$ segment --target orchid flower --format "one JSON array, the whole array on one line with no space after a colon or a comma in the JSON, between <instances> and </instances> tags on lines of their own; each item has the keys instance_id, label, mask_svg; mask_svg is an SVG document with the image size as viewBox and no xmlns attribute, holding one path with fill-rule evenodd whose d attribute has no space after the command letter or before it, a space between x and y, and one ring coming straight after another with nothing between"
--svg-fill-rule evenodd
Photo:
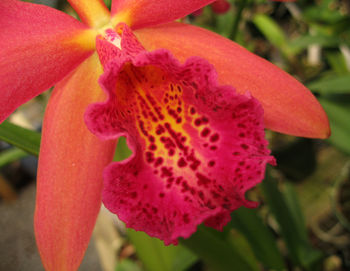
<instances>
[{"instance_id":1,"label":"orchid flower","mask_svg":"<svg viewBox=\"0 0 350 271\"><path fill-rule=\"evenodd\" d=\"M39 161L35 218L35 230L38 247L46 270L77 270L89 241L103 197L104 204L130 226L164 240L165 244L176 243L179 237L189 237L201 222L220 230L228 221L230 212L243 205L251 208L257 205L244 198L245 191L262 181L266 163L274 163L264 138L264 127L280 132L298 136L322 138L329 136L329 125L325 113L315 98L303 85L283 71L231 41L204 29L172 21L201 8L215 0L112 0L111 13L101 0L69 0L82 22L49 7L13 0L0 0L0 121L4 120L19 106L54 85L54 89L45 113ZM112 160L116 139L125 135L133 152L131 157L121 163L113 163L104 169ZM105 183L103 189L102 178L103 169Z\"/></svg>"}]
</instances>

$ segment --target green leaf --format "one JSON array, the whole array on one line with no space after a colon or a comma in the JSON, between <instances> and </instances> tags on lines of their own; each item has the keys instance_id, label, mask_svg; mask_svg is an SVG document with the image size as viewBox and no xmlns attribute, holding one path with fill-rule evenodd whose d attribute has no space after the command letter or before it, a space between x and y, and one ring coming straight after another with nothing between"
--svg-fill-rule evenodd
<instances>
[{"instance_id":1,"label":"green leaf","mask_svg":"<svg viewBox=\"0 0 350 271\"><path fill-rule=\"evenodd\" d=\"M339 46L340 40L338 36L330 36L318 34L319 35L305 35L297 38L290 42L290 45L294 50L299 51L305 49L311 45L319 45L323 47L331 47L331 48Z\"/></svg>"},{"instance_id":2,"label":"green leaf","mask_svg":"<svg viewBox=\"0 0 350 271\"><path fill-rule=\"evenodd\" d=\"M0 126L0 139L25 151L31 154L38 156L39 153L41 136L40 133L18 126L7 121L4 121Z\"/></svg>"},{"instance_id":3,"label":"green leaf","mask_svg":"<svg viewBox=\"0 0 350 271\"><path fill-rule=\"evenodd\" d=\"M118 263L116 268L115 271L142 271L142 269L134 262L128 259L125 259Z\"/></svg>"},{"instance_id":4,"label":"green leaf","mask_svg":"<svg viewBox=\"0 0 350 271\"><path fill-rule=\"evenodd\" d=\"M118 140L117 146L116 149L114 156L114 161L121 161L127 159L132 153L132 152L128 146L125 137L120 137Z\"/></svg>"},{"instance_id":5,"label":"green leaf","mask_svg":"<svg viewBox=\"0 0 350 271\"><path fill-rule=\"evenodd\" d=\"M296 53L291 49L293 48L289 46L287 38L284 32L280 27L273 19L268 16L264 14L258 14L253 18L253 22L255 25L265 37L269 42L279 49L280 49L284 56L288 57L294 54Z\"/></svg>"},{"instance_id":6,"label":"green leaf","mask_svg":"<svg viewBox=\"0 0 350 271\"><path fill-rule=\"evenodd\" d=\"M328 140L334 145L345 152L350 154L350 142L349 138L350 132L350 101L340 97L341 100L334 100L323 98L319 98L319 102L320 101L327 114L330 121L331 132L331 136Z\"/></svg>"},{"instance_id":7,"label":"green leaf","mask_svg":"<svg viewBox=\"0 0 350 271\"><path fill-rule=\"evenodd\" d=\"M271 269L278 270L282 270L286 269L284 264L282 255L278 250L276 245L276 241L271 232L263 222L257 214L256 210L249 209L242 207L232 213L232 226L241 232L249 242L254 253L256 257L266 268Z\"/></svg>"},{"instance_id":8,"label":"green leaf","mask_svg":"<svg viewBox=\"0 0 350 271\"><path fill-rule=\"evenodd\" d=\"M255 262L249 262L251 258L243 253L240 249L231 245L229 241L221 238L221 233L211 229L204 227L202 224L193 235L189 239L181 240L181 244L185 245L187 247L204 261L208 266L211 270L216 271L239 270L249 271L254 270L258 271L259 270Z\"/></svg>"},{"instance_id":9,"label":"green leaf","mask_svg":"<svg viewBox=\"0 0 350 271\"><path fill-rule=\"evenodd\" d=\"M350 72L348 69L344 55L340 52L335 52L337 53L327 53L326 56L327 60L331 67L333 72L340 75L349 73Z\"/></svg>"},{"instance_id":10,"label":"green leaf","mask_svg":"<svg viewBox=\"0 0 350 271\"><path fill-rule=\"evenodd\" d=\"M18 160L24 157L28 156L28 153L22 150L16 148L13 148L0 152L0 168L10 163Z\"/></svg>"},{"instance_id":11,"label":"green leaf","mask_svg":"<svg viewBox=\"0 0 350 271\"><path fill-rule=\"evenodd\" d=\"M279 26L273 19L268 16L264 14L258 14L253 18L253 22L264 35L267 39L269 41L274 45L277 47L280 47L285 46L286 42L286 37L283 31Z\"/></svg>"},{"instance_id":12,"label":"green leaf","mask_svg":"<svg viewBox=\"0 0 350 271\"><path fill-rule=\"evenodd\" d=\"M274 216L279 225L279 229L288 249L291 259L293 263L302 267L307 270L315 270L315 266L319 265L320 260L323 256L321 252L311 247L307 240L305 240L306 232L307 231L305 226L302 227L300 223L296 221L298 212L292 211L284 194L278 189L276 180L271 175L267 174L267 178L262 182L261 186L270 210ZM293 208L297 208L296 204Z\"/></svg>"},{"instance_id":13,"label":"green leaf","mask_svg":"<svg viewBox=\"0 0 350 271\"><path fill-rule=\"evenodd\" d=\"M180 245L176 246L166 246L159 239L150 237L143 232L137 232L131 229L127 229L128 236L135 248L138 256L143 263L146 270L151 271L180 271L188 269L191 266L197 261L197 257L186 248Z\"/></svg>"},{"instance_id":14,"label":"green leaf","mask_svg":"<svg viewBox=\"0 0 350 271\"><path fill-rule=\"evenodd\" d=\"M336 75L324 77L307 84L307 87L312 90L318 92L322 94L329 94L346 93L350 93L350 74L346 74L348 75Z\"/></svg>"}]
</instances>

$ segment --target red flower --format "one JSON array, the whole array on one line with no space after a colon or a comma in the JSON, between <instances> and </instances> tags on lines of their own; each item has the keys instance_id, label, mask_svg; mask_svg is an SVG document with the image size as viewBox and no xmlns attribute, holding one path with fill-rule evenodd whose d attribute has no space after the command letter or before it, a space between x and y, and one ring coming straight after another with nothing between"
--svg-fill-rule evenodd
<instances>
[{"instance_id":1,"label":"red flower","mask_svg":"<svg viewBox=\"0 0 350 271\"><path fill-rule=\"evenodd\" d=\"M111 15L101 0L70 0L84 24L63 13L47 7L13 0L0 0L0 122L20 105L56 84L45 114L39 162L35 222L36 239L45 268L49 270L74 270L78 267L88 243L101 202L102 186L102 170L112 160L115 144L114 140L100 141L87 130L82 117L88 104L105 101L106 97L97 82L102 73L101 85L108 95L108 102L90 106L86 119L90 129L101 137L111 140L125 133L135 154L126 162L109 165L105 172L107 188L103 193L105 203L132 226L140 230L149 220L149 213L160 222L166 209L173 212L181 208L187 208L188 212L177 213L172 221L167 218L159 225L142 229L171 243L181 236L189 236L199 222L219 228L228 220L228 212L243 204L250 205L243 197L244 192L261 179L265 164L272 161L263 138L262 106L264 110L264 123L267 128L299 136L324 138L329 135L328 119L317 101L307 89L283 71L232 42L206 30L178 23L165 23L184 16L212 2L208 0L158 0L113 0ZM144 219L138 224L132 215L140 215ZM147 93L151 93L157 107L148 100ZM126 24L130 27L142 45L134 38ZM151 83L160 83L152 93ZM217 80L221 84L235 86L237 93L231 87L218 85ZM143 47L149 50L164 48L170 50L145 51ZM129 208L124 208L125 204L119 200L130 202ZM96 53L96 38L98 51L103 68ZM153 185L153 189L144 189L145 185ZM117 202L113 195L122 196ZM167 93L169 97L167 104L164 100ZM177 94L171 94L171 85ZM143 207L137 210L139 201ZM247 89L254 98L246 94ZM218 72L217 79L213 66ZM163 121L158 113L164 115ZM226 199L229 194L234 196Z\"/></svg>"}]
</instances>

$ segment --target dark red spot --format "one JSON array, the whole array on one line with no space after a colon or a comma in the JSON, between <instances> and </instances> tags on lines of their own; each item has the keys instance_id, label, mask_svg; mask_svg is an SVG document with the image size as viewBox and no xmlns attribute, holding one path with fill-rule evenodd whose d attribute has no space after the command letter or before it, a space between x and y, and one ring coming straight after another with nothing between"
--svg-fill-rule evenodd
<instances>
[{"instance_id":1,"label":"dark red spot","mask_svg":"<svg viewBox=\"0 0 350 271\"><path fill-rule=\"evenodd\" d=\"M158 157L155 162L154 166L156 167L160 166L163 162L163 158L162 157Z\"/></svg>"},{"instance_id":2,"label":"dark red spot","mask_svg":"<svg viewBox=\"0 0 350 271\"><path fill-rule=\"evenodd\" d=\"M159 193L159 197L162 198L166 195L163 193Z\"/></svg>"},{"instance_id":3,"label":"dark red spot","mask_svg":"<svg viewBox=\"0 0 350 271\"><path fill-rule=\"evenodd\" d=\"M202 122L200 118L197 118L194 122L194 123L196 126L200 126Z\"/></svg>"},{"instance_id":4,"label":"dark red spot","mask_svg":"<svg viewBox=\"0 0 350 271\"><path fill-rule=\"evenodd\" d=\"M156 214L158 211L158 209L154 207L152 207L153 214L154 212Z\"/></svg>"},{"instance_id":5,"label":"dark red spot","mask_svg":"<svg viewBox=\"0 0 350 271\"><path fill-rule=\"evenodd\" d=\"M221 195L216 192L217 191L211 190L211 193L214 198L219 198L220 196Z\"/></svg>"},{"instance_id":6,"label":"dark red spot","mask_svg":"<svg viewBox=\"0 0 350 271\"><path fill-rule=\"evenodd\" d=\"M183 188L181 192L185 192L190 190L188 183L185 181L184 182L183 180L182 185Z\"/></svg>"},{"instance_id":7,"label":"dark red spot","mask_svg":"<svg viewBox=\"0 0 350 271\"><path fill-rule=\"evenodd\" d=\"M137 196L137 192L131 192L130 195L131 198L135 199Z\"/></svg>"},{"instance_id":8,"label":"dark red spot","mask_svg":"<svg viewBox=\"0 0 350 271\"><path fill-rule=\"evenodd\" d=\"M241 144L240 146L245 150L246 150L250 147L246 144Z\"/></svg>"},{"instance_id":9,"label":"dark red spot","mask_svg":"<svg viewBox=\"0 0 350 271\"><path fill-rule=\"evenodd\" d=\"M206 206L210 209L215 209L216 207L216 206L212 204L211 200L208 200L208 203L207 201Z\"/></svg>"},{"instance_id":10,"label":"dark red spot","mask_svg":"<svg viewBox=\"0 0 350 271\"><path fill-rule=\"evenodd\" d=\"M144 191L145 190L149 187L148 186L146 183L143 187Z\"/></svg>"},{"instance_id":11,"label":"dark red spot","mask_svg":"<svg viewBox=\"0 0 350 271\"><path fill-rule=\"evenodd\" d=\"M183 159L185 158L180 158L178 161L177 165L181 168L186 166L187 164L187 162Z\"/></svg>"},{"instance_id":12,"label":"dark red spot","mask_svg":"<svg viewBox=\"0 0 350 271\"><path fill-rule=\"evenodd\" d=\"M237 126L237 127L242 128L246 128L246 125L242 123L239 123Z\"/></svg>"},{"instance_id":13,"label":"dark red spot","mask_svg":"<svg viewBox=\"0 0 350 271\"><path fill-rule=\"evenodd\" d=\"M175 150L173 149L169 149L168 154L169 156L173 156L175 154Z\"/></svg>"},{"instance_id":14,"label":"dark red spot","mask_svg":"<svg viewBox=\"0 0 350 271\"><path fill-rule=\"evenodd\" d=\"M213 161L209 161L208 164L209 167L213 167L215 165L215 161L211 160Z\"/></svg>"},{"instance_id":15,"label":"dark red spot","mask_svg":"<svg viewBox=\"0 0 350 271\"><path fill-rule=\"evenodd\" d=\"M240 155L240 152L233 152L232 155L236 156Z\"/></svg>"},{"instance_id":16,"label":"dark red spot","mask_svg":"<svg viewBox=\"0 0 350 271\"><path fill-rule=\"evenodd\" d=\"M172 172L172 168L162 167L161 170L161 177L172 177L173 173Z\"/></svg>"},{"instance_id":17,"label":"dark red spot","mask_svg":"<svg viewBox=\"0 0 350 271\"><path fill-rule=\"evenodd\" d=\"M180 183L182 179L182 177L178 177L176 180L176 184L180 184Z\"/></svg>"},{"instance_id":18,"label":"dark red spot","mask_svg":"<svg viewBox=\"0 0 350 271\"><path fill-rule=\"evenodd\" d=\"M211 145L210 150L215 151L217 148L217 146L212 146Z\"/></svg>"},{"instance_id":19,"label":"dark red spot","mask_svg":"<svg viewBox=\"0 0 350 271\"><path fill-rule=\"evenodd\" d=\"M148 138L150 142L154 143L155 141L154 135L153 137L151 134Z\"/></svg>"},{"instance_id":20,"label":"dark red spot","mask_svg":"<svg viewBox=\"0 0 350 271\"><path fill-rule=\"evenodd\" d=\"M182 108L180 107L178 107L177 110L178 113L181 113L182 112Z\"/></svg>"},{"instance_id":21,"label":"dark red spot","mask_svg":"<svg viewBox=\"0 0 350 271\"><path fill-rule=\"evenodd\" d=\"M152 152L147 152L145 153L146 157L146 162L151 163L155 160Z\"/></svg>"},{"instance_id":22,"label":"dark red spot","mask_svg":"<svg viewBox=\"0 0 350 271\"><path fill-rule=\"evenodd\" d=\"M175 178L171 177L167 179L168 184L169 183L173 183L174 179Z\"/></svg>"},{"instance_id":23,"label":"dark red spot","mask_svg":"<svg viewBox=\"0 0 350 271\"><path fill-rule=\"evenodd\" d=\"M244 138L245 137L245 133L241 133L240 132L239 137Z\"/></svg>"},{"instance_id":24,"label":"dark red spot","mask_svg":"<svg viewBox=\"0 0 350 271\"><path fill-rule=\"evenodd\" d=\"M155 144L151 144L149 147L149 149L153 151L157 149L157 146Z\"/></svg>"},{"instance_id":25,"label":"dark red spot","mask_svg":"<svg viewBox=\"0 0 350 271\"><path fill-rule=\"evenodd\" d=\"M204 201L204 195L203 191L199 191L198 194L199 198Z\"/></svg>"},{"instance_id":26,"label":"dark red spot","mask_svg":"<svg viewBox=\"0 0 350 271\"><path fill-rule=\"evenodd\" d=\"M196 112L195 107L194 109L193 106L190 110L190 112L193 116Z\"/></svg>"},{"instance_id":27,"label":"dark red spot","mask_svg":"<svg viewBox=\"0 0 350 271\"><path fill-rule=\"evenodd\" d=\"M202 119L201 119L203 123L203 124L207 124L209 121L210 120L206 117L202 117Z\"/></svg>"},{"instance_id":28,"label":"dark red spot","mask_svg":"<svg viewBox=\"0 0 350 271\"><path fill-rule=\"evenodd\" d=\"M159 135L165 132L165 130L163 126L159 125L158 125L156 129L156 134Z\"/></svg>"},{"instance_id":29,"label":"dark red spot","mask_svg":"<svg viewBox=\"0 0 350 271\"><path fill-rule=\"evenodd\" d=\"M231 205L226 203L222 204L222 207L225 209L230 209L231 207Z\"/></svg>"},{"instance_id":30,"label":"dark red spot","mask_svg":"<svg viewBox=\"0 0 350 271\"><path fill-rule=\"evenodd\" d=\"M211 181L211 180L202 174L200 173L196 173L196 176L198 180L198 185L200 186L202 185L207 186Z\"/></svg>"},{"instance_id":31,"label":"dark red spot","mask_svg":"<svg viewBox=\"0 0 350 271\"><path fill-rule=\"evenodd\" d=\"M146 130L144 126L144 122L143 121L139 121L139 126L141 130L142 133L146 136L148 136L148 132Z\"/></svg>"},{"instance_id":32,"label":"dark red spot","mask_svg":"<svg viewBox=\"0 0 350 271\"><path fill-rule=\"evenodd\" d=\"M205 128L201 133L201 136L204 137L208 136L210 132L210 129L209 128Z\"/></svg>"},{"instance_id":33,"label":"dark red spot","mask_svg":"<svg viewBox=\"0 0 350 271\"><path fill-rule=\"evenodd\" d=\"M210 137L210 141L213 142L215 142L219 140L219 135L216 133Z\"/></svg>"},{"instance_id":34,"label":"dark red spot","mask_svg":"<svg viewBox=\"0 0 350 271\"><path fill-rule=\"evenodd\" d=\"M196 169L197 171L197 169L201 163L199 160L195 160L190 166L191 169L195 171Z\"/></svg>"},{"instance_id":35,"label":"dark red spot","mask_svg":"<svg viewBox=\"0 0 350 271\"><path fill-rule=\"evenodd\" d=\"M183 220L185 224L189 224L190 223L189 214L185 213L183 216Z\"/></svg>"}]
</instances>

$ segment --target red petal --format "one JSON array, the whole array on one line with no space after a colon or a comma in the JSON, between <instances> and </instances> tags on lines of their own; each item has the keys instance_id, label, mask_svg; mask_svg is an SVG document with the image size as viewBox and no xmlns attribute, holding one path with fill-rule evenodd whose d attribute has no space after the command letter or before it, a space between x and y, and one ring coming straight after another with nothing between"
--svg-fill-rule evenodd
<instances>
[{"instance_id":1,"label":"red petal","mask_svg":"<svg viewBox=\"0 0 350 271\"><path fill-rule=\"evenodd\" d=\"M233 85L240 94L248 90L261 102L265 113L265 125L270 129L280 132L304 137L327 138L330 133L328 118L319 103L309 90L294 78L271 63L251 53L236 43L204 29L193 26L177 23L172 23L156 27L137 30L135 34L147 50L153 50L159 48L168 48L179 59L183 61L190 56L195 55L206 59L214 65L219 75L219 83Z\"/></svg>"},{"instance_id":2,"label":"red petal","mask_svg":"<svg viewBox=\"0 0 350 271\"><path fill-rule=\"evenodd\" d=\"M103 194L103 201L106 206L130 227L161 239L167 244L176 243L179 237L189 237L202 222L220 230L230 219L230 213L241 206L255 207L256 203L249 202L244 197L245 192L263 179L266 163L274 161L266 147L267 143L264 137L263 110L257 100L248 95L238 95L231 86L217 86L217 76L213 66L206 61L197 57L190 58L182 66L167 50L158 50L151 53L144 51L132 56L120 53L106 65L104 74L100 80L101 85L110 96L107 102L91 106L87 112L87 122L90 129L103 138L110 138L125 135L134 155L126 161L112 164L104 172L105 184ZM122 46L124 51L130 49ZM122 40L128 37L124 34Z\"/></svg>"},{"instance_id":3,"label":"red petal","mask_svg":"<svg viewBox=\"0 0 350 271\"><path fill-rule=\"evenodd\" d=\"M0 106L0 122L2 121L20 105L44 91L59 81L94 51L95 36L82 24L68 15L48 7L12 0L0 0L0 87L1 91Z\"/></svg>"},{"instance_id":4,"label":"red petal","mask_svg":"<svg viewBox=\"0 0 350 271\"><path fill-rule=\"evenodd\" d=\"M46 270L77 270L88 244L101 203L102 177L102 170L112 159L116 143L110 141L102 142L89 132L84 124L83 117L87 105L106 98L97 83L98 77L102 72L97 56L93 55L82 64L79 68L57 85L50 99L45 116L39 160L37 187L37 196L35 218L35 230L38 248Z\"/></svg>"},{"instance_id":5,"label":"red petal","mask_svg":"<svg viewBox=\"0 0 350 271\"><path fill-rule=\"evenodd\" d=\"M212 11L213 10L215 13L219 14L223 14L227 12L230 8L231 7L230 3L226 0L218 0L211 4Z\"/></svg>"},{"instance_id":6,"label":"red petal","mask_svg":"<svg viewBox=\"0 0 350 271\"><path fill-rule=\"evenodd\" d=\"M216 0L160 0L156 1L150 0L113 0L112 5L112 16L114 15L113 20L116 24L120 22L125 22L134 29L142 28L142 27L154 25L172 21L185 16L215 1Z\"/></svg>"}]
</instances>

